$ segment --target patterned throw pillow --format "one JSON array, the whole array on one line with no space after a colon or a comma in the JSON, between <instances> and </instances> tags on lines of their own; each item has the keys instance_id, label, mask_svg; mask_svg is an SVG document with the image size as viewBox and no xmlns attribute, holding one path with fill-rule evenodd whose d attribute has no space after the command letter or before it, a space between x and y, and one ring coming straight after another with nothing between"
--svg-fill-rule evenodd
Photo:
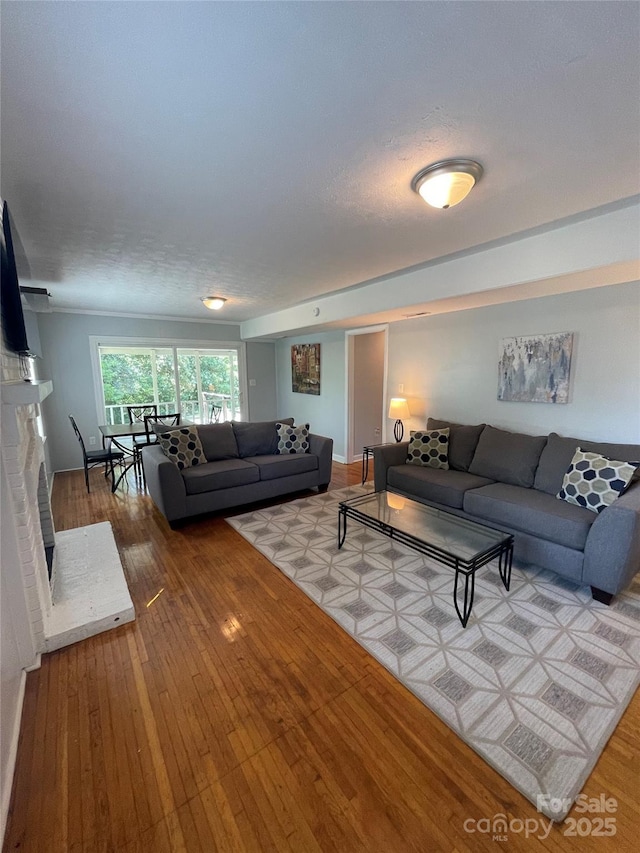
<instances>
[{"instance_id":1,"label":"patterned throw pillow","mask_svg":"<svg viewBox=\"0 0 640 853\"><path fill-rule=\"evenodd\" d=\"M309 452L309 424L295 427L280 423L276 423L276 427L278 435L278 443L277 454L301 454Z\"/></svg>"},{"instance_id":2,"label":"patterned throw pillow","mask_svg":"<svg viewBox=\"0 0 640 853\"><path fill-rule=\"evenodd\" d=\"M180 470L207 462L196 428L186 426L164 432L158 435L158 440L165 454Z\"/></svg>"},{"instance_id":3,"label":"patterned throw pillow","mask_svg":"<svg viewBox=\"0 0 640 853\"><path fill-rule=\"evenodd\" d=\"M620 496L630 483L640 464L639 462L627 462L612 460L597 453L584 451L578 446L563 480L562 486L556 497L570 503L584 507L598 513L610 505Z\"/></svg>"},{"instance_id":4,"label":"patterned throw pillow","mask_svg":"<svg viewBox=\"0 0 640 853\"><path fill-rule=\"evenodd\" d=\"M410 439L406 463L449 470L448 456L449 427L441 429L426 431L410 431Z\"/></svg>"}]
</instances>

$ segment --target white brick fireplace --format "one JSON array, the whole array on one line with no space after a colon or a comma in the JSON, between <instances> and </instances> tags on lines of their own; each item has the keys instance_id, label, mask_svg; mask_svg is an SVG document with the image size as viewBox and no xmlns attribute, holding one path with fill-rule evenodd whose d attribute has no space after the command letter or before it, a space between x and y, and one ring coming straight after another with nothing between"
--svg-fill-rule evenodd
<instances>
[{"instance_id":1,"label":"white brick fireplace","mask_svg":"<svg viewBox=\"0 0 640 853\"><path fill-rule=\"evenodd\" d=\"M51 611L52 601L45 547L54 544L55 538L48 492L43 441L37 429L38 406L52 391L51 381L29 382L18 380L2 383L2 459L11 496L13 515L18 545L18 556L34 647L39 652L46 651L45 622Z\"/></svg>"},{"instance_id":2,"label":"white brick fireplace","mask_svg":"<svg viewBox=\"0 0 640 853\"><path fill-rule=\"evenodd\" d=\"M54 529L45 464L44 442L38 431L39 404L53 391L51 381L2 381L2 463L7 482L11 506L2 509L12 513L18 556L18 571L22 582L33 648L38 654L52 651L133 620L135 614L110 523L104 522L58 533ZM47 556L52 556L51 579Z\"/></svg>"}]
</instances>

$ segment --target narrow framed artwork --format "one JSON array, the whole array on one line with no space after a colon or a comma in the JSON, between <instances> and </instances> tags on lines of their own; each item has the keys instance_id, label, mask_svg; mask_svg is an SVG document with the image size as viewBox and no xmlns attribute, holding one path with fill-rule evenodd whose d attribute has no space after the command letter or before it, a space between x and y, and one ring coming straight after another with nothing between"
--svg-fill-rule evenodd
<instances>
[{"instance_id":1,"label":"narrow framed artwork","mask_svg":"<svg viewBox=\"0 0 640 853\"><path fill-rule=\"evenodd\" d=\"M522 402L567 403L569 398L569 386L573 339L573 332L558 333L523 337L503 338L499 347L498 378L498 400Z\"/></svg>"},{"instance_id":2,"label":"narrow framed artwork","mask_svg":"<svg viewBox=\"0 0 640 853\"><path fill-rule=\"evenodd\" d=\"M317 395L321 394L320 375L320 363L321 343L314 344L295 344L291 346L292 391L298 393Z\"/></svg>"}]
</instances>

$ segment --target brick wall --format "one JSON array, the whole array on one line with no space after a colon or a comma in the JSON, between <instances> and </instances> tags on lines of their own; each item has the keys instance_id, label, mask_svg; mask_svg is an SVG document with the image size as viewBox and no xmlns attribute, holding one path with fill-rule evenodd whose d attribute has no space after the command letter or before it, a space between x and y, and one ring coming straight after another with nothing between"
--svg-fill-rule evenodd
<instances>
[{"instance_id":1,"label":"brick wall","mask_svg":"<svg viewBox=\"0 0 640 853\"><path fill-rule=\"evenodd\" d=\"M2 567L4 571L19 571L24 589L34 647L39 652L45 648L44 617L50 611L52 603L45 553L45 535L47 545L54 543L55 539L44 460L44 446L37 428L38 407L34 405L15 405L7 403L3 393L1 446L2 462L11 494L11 505L2 509L12 516L17 538L19 566ZM20 382L22 377L20 359L6 351L2 344L2 383Z\"/></svg>"}]
</instances>

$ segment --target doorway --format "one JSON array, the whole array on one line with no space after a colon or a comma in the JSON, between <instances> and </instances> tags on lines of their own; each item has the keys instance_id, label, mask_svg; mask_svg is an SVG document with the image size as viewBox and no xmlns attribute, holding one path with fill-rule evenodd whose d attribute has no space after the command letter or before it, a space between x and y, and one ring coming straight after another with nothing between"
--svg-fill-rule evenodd
<instances>
[{"instance_id":1,"label":"doorway","mask_svg":"<svg viewBox=\"0 0 640 853\"><path fill-rule=\"evenodd\" d=\"M345 433L347 437L346 462L350 463L362 459L362 449L364 445L378 444L383 442L387 375L387 351L388 325L348 331L346 335L347 386L347 402L346 406L347 420Z\"/></svg>"}]
</instances>

